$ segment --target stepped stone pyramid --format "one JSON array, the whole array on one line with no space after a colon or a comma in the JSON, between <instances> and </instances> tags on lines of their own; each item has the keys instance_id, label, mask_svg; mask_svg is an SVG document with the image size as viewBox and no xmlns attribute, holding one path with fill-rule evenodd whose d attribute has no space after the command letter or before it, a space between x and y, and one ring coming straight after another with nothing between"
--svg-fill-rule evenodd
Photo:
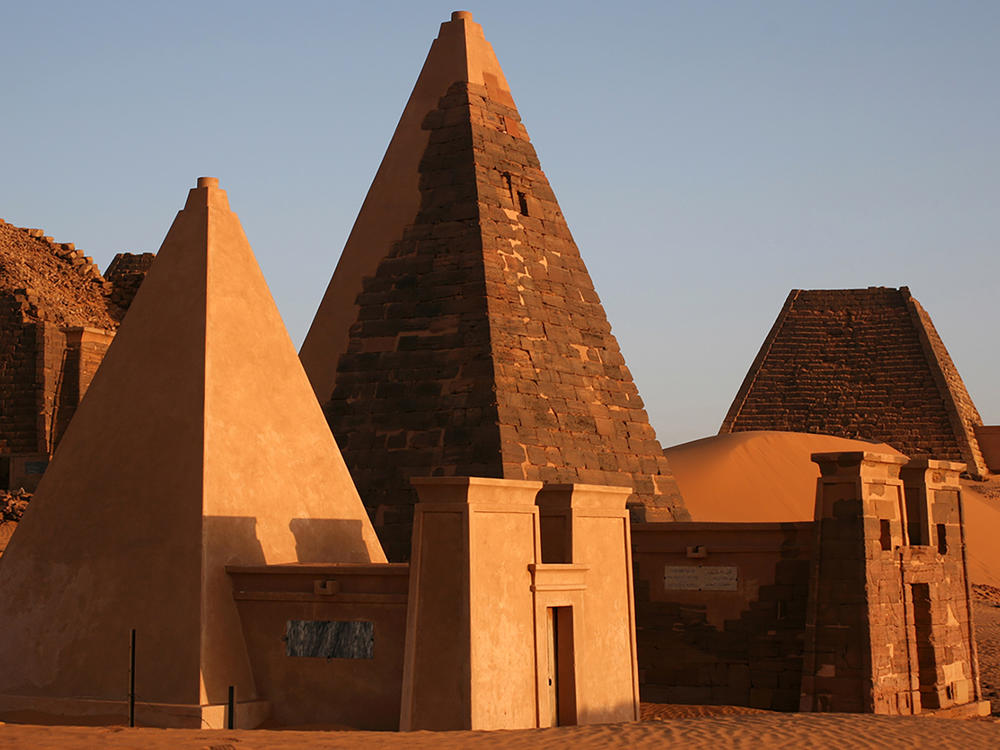
<instances>
[{"instance_id":1,"label":"stepped stone pyramid","mask_svg":"<svg viewBox=\"0 0 1000 750\"><path fill-rule=\"evenodd\" d=\"M819 433L886 443L909 455L927 454L936 459L966 462L969 474L981 478L988 472L974 431L983 422L929 315L904 286L898 289L875 287L864 289L830 290L792 290L751 367L720 429L720 433L754 430L771 430Z\"/></svg>"},{"instance_id":2,"label":"stepped stone pyramid","mask_svg":"<svg viewBox=\"0 0 1000 750\"><path fill-rule=\"evenodd\" d=\"M127 684L129 631L136 628L138 714L159 725L217 723L232 684L241 703L251 707L257 696L226 566L306 562L385 562L384 556L235 213L215 179L202 177L173 224L0 563L0 715L24 710L59 715L122 715Z\"/></svg>"},{"instance_id":3,"label":"stepped stone pyramid","mask_svg":"<svg viewBox=\"0 0 1000 750\"><path fill-rule=\"evenodd\" d=\"M651 520L687 519L680 495L594 287L525 130L493 50L468 12L457 12L441 26L299 355L391 559L407 559L414 495L408 478L425 475L458 475L633 486L633 510Z\"/></svg>"}]
</instances>

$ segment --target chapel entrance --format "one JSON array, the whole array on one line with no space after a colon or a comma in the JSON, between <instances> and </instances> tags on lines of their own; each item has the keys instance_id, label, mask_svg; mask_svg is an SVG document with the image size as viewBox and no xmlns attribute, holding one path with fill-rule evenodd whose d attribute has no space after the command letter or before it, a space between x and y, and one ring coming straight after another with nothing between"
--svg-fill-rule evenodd
<instances>
[{"instance_id":1,"label":"chapel entrance","mask_svg":"<svg viewBox=\"0 0 1000 750\"><path fill-rule=\"evenodd\" d=\"M575 659L573 639L573 615L572 606L546 607L547 659L546 685L548 693L549 715L552 719L550 726L576 725L577 721L575 693Z\"/></svg>"}]
</instances>

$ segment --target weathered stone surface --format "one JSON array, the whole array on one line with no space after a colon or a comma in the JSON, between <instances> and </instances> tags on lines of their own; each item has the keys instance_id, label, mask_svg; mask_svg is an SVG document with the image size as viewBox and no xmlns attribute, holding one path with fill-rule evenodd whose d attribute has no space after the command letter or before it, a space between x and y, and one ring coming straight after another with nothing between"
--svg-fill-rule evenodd
<instances>
[{"instance_id":1,"label":"weathered stone surface","mask_svg":"<svg viewBox=\"0 0 1000 750\"><path fill-rule=\"evenodd\" d=\"M109 295L113 304L120 308L127 310L155 259L155 253L117 253L105 272L104 277L111 286Z\"/></svg>"},{"instance_id":2,"label":"weathered stone surface","mask_svg":"<svg viewBox=\"0 0 1000 750\"><path fill-rule=\"evenodd\" d=\"M818 487L816 542L811 574L803 666L801 710L906 714L976 703L982 699L974 640L962 521L959 477L960 463L894 456L859 452L813 455L823 474Z\"/></svg>"},{"instance_id":3,"label":"weathered stone surface","mask_svg":"<svg viewBox=\"0 0 1000 750\"><path fill-rule=\"evenodd\" d=\"M110 287L90 260L71 243L56 243L39 229L22 229L0 220L0 488L34 488L90 382L123 315L125 306L115 304Z\"/></svg>"},{"instance_id":4,"label":"weathered stone surface","mask_svg":"<svg viewBox=\"0 0 1000 750\"><path fill-rule=\"evenodd\" d=\"M401 162L397 144L424 144L416 164L420 205L393 242L363 251L381 253L371 273L363 275L345 351L339 357L333 389L318 392L335 436L391 559L407 560L414 495L408 484L411 476L454 475L631 486L637 515L663 520L687 518L680 495L591 280L482 32L465 31L469 60L489 58L482 67L451 78L417 120L413 115L414 100L425 95L426 82L443 66L441 41L449 42L453 22L444 24L382 166ZM303 361L315 387L327 382L318 342L324 335L333 348L343 335L324 310L332 304L329 291L303 347ZM377 177L354 232L371 212L395 210L372 203L382 184ZM344 259L357 250L349 243L329 289L353 268ZM419 123L420 136L403 130L408 118Z\"/></svg>"},{"instance_id":5,"label":"weathered stone surface","mask_svg":"<svg viewBox=\"0 0 1000 750\"><path fill-rule=\"evenodd\" d=\"M983 477L987 470L973 430L983 423L929 315L904 286L899 289L874 287L866 289L836 290L792 290L727 414L720 431L771 430L819 433L888 443L904 453L967 462L970 474Z\"/></svg>"}]
</instances>

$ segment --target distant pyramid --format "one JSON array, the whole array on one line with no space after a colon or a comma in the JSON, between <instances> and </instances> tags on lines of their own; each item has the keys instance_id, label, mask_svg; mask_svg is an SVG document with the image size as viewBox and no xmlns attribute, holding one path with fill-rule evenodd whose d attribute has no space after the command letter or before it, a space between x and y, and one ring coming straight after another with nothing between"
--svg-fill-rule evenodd
<instances>
[{"instance_id":1,"label":"distant pyramid","mask_svg":"<svg viewBox=\"0 0 1000 750\"><path fill-rule=\"evenodd\" d=\"M899 289L876 287L865 289L827 290L792 290L751 367L720 429L720 433L754 430L799 431L884 442L909 455L926 454L938 459L967 462L969 473L979 478L987 472L974 430L983 422L928 314L904 286Z\"/></svg>"},{"instance_id":2,"label":"distant pyramid","mask_svg":"<svg viewBox=\"0 0 1000 750\"><path fill-rule=\"evenodd\" d=\"M407 558L414 495L408 477L424 475L458 475L634 486L633 505L651 520L687 519L680 495L589 276L521 121L493 50L468 12L457 12L440 28L299 355L391 559Z\"/></svg>"},{"instance_id":3,"label":"distant pyramid","mask_svg":"<svg viewBox=\"0 0 1000 750\"><path fill-rule=\"evenodd\" d=\"M125 703L129 629L137 629L137 693L141 711L164 712L201 727L204 708L224 704L231 684L241 702L254 701L256 694L226 566L298 562L381 562L385 559L237 218L214 179L201 177L179 213L0 564L0 712L21 709L61 714L119 712Z\"/></svg>"}]
</instances>

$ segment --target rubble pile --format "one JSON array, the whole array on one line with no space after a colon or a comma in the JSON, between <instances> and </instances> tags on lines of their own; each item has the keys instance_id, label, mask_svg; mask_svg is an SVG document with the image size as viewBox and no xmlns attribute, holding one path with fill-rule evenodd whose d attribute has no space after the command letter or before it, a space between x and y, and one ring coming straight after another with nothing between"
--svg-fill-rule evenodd
<instances>
[{"instance_id":1,"label":"rubble pile","mask_svg":"<svg viewBox=\"0 0 1000 750\"><path fill-rule=\"evenodd\" d=\"M13 491L0 490L0 523L21 521L20 520L27 507L32 495L23 489Z\"/></svg>"}]
</instances>

